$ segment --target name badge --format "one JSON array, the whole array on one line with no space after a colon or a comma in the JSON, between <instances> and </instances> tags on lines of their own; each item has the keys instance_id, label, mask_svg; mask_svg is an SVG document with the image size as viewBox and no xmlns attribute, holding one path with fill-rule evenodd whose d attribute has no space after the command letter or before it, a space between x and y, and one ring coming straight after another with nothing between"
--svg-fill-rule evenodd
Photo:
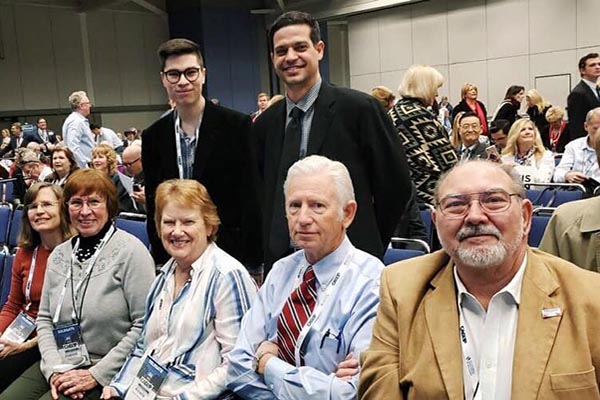
<instances>
[{"instance_id":1,"label":"name badge","mask_svg":"<svg viewBox=\"0 0 600 400\"><path fill-rule=\"evenodd\" d=\"M91 365L90 357L82 337L79 324L74 323L60 326L54 329L53 332L58 349L64 363L73 365L74 368Z\"/></svg>"},{"instance_id":2,"label":"name badge","mask_svg":"<svg viewBox=\"0 0 600 400\"><path fill-rule=\"evenodd\" d=\"M26 341L34 330L36 329L36 325L34 320L29 316L23 312L20 312L13 322L9 325L1 337L3 339L20 344Z\"/></svg>"},{"instance_id":3,"label":"name badge","mask_svg":"<svg viewBox=\"0 0 600 400\"><path fill-rule=\"evenodd\" d=\"M156 398L162 384L166 378L168 373L167 369L160 365L152 356L148 355L144 360L137 375L134 379L124 399L125 400L152 400Z\"/></svg>"}]
</instances>

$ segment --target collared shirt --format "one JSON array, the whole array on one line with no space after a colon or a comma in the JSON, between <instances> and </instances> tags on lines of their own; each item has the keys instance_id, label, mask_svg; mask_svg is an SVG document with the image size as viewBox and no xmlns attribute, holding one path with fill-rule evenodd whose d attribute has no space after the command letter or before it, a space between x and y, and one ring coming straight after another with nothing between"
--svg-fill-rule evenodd
<instances>
[{"instance_id":1,"label":"collared shirt","mask_svg":"<svg viewBox=\"0 0 600 400\"><path fill-rule=\"evenodd\" d=\"M182 157L184 179L193 179L193 168L195 159L195 155L197 142L197 134L193 137L188 135L183 129L180 124L179 128L179 132L181 133L180 137L181 159ZM198 127L201 123L200 119ZM199 127L197 133L199 132ZM176 121L178 120L176 117Z\"/></svg>"},{"instance_id":2,"label":"collared shirt","mask_svg":"<svg viewBox=\"0 0 600 400\"><path fill-rule=\"evenodd\" d=\"M571 141L566 145L564 153L559 164L556 168L554 174L554 182L566 182L566 173L573 171L577 171L600 182L600 171L595 150L587 144L588 136L585 136Z\"/></svg>"},{"instance_id":3,"label":"collared shirt","mask_svg":"<svg viewBox=\"0 0 600 400\"><path fill-rule=\"evenodd\" d=\"M317 281L317 309L327 286L340 269L341 275L330 297L323 305L318 317L302 343L297 343L304 351L304 366L291 365L274 356L267 362L264 375L257 374L252 366L256 349L265 340L276 341L278 319L284 304L294 289L297 275L308 266L303 249L275 263L251 308L242 321L242 327L235 348L229 354L228 387L244 398L261 399L355 399L357 394L358 374L348 381L335 378L336 367L350 352L354 352L354 358L358 359L362 350L367 348L371 339L373 325L379 300L380 275L384 267L380 260L354 247L346 237L337 249L313 265Z\"/></svg>"},{"instance_id":4,"label":"collared shirt","mask_svg":"<svg viewBox=\"0 0 600 400\"><path fill-rule=\"evenodd\" d=\"M113 130L105 127L100 127L100 134L96 138L96 144L100 144L103 142L108 142L112 148L116 149L123 146L123 142L117 135Z\"/></svg>"},{"instance_id":5,"label":"collared shirt","mask_svg":"<svg viewBox=\"0 0 600 400\"><path fill-rule=\"evenodd\" d=\"M514 347L518 320L518 312L522 283L527 260L525 256L517 272L510 282L493 296L489 302L487 312L476 298L466 289L459 276L455 266L453 270L455 282L457 287L457 299L459 310L464 319L465 327L465 334L470 344L469 348L478 378L477 382L472 378L465 360L465 349L467 345L463 344L463 374L465 394L465 399L486 400L502 400L511 398ZM477 390L474 398L474 392L477 386Z\"/></svg>"},{"instance_id":6,"label":"collared shirt","mask_svg":"<svg viewBox=\"0 0 600 400\"><path fill-rule=\"evenodd\" d=\"M600 100L600 97L598 93L598 86L596 83L583 78L582 77L582 81L587 85L588 85L596 97L597 98Z\"/></svg>"},{"instance_id":7,"label":"collared shirt","mask_svg":"<svg viewBox=\"0 0 600 400\"><path fill-rule=\"evenodd\" d=\"M286 96L286 127L290 123L291 119L290 113L293 108L296 107L300 109L304 112L302 119L302 132L301 143L299 151L299 158L303 158L307 152L308 143L311 125L314 115L314 104L318 96L322 82L321 76L317 81L313 87L309 89L305 96L295 103Z\"/></svg>"},{"instance_id":8,"label":"collared shirt","mask_svg":"<svg viewBox=\"0 0 600 400\"><path fill-rule=\"evenodd\" d=\"M213 244L209 244L201 257L192 264L191 279L187 281L178 293L174 293L175 287L174 277L175 263L173 259L165 265L151 288L146 305L146 318L142 334L131 355L111 383L123 397L138 371L145 356L150 354L164 366L168 366L168 375L160 390L160 395L175 399L194 398L213 398L226 390L227 360L225 356L232 349L238 334L243 315L249 308L256 293L256 287L250 276L241 264Z\"/></svg>"},{"instance_id":9,"label":"collared shirt","mask_svg":"<svg viewBox=\"0 0 600 400\"><path fill-rule=\"evenodd\" d=\"M62 131L64 144L72 151L79 167L82 168L87 168L88 164L91 160L91 153L95 143L94 136L90 129L88 119L81 114L75 111L73 111L67 118L63 124Z\"/></svg>"},{"instance_id":10,"label":"collared shirt","mask_svg":"<svg viewBox=\"0 0 600 400\"><path fill-rule=\"evenodd\" d=\"M468 147L466 147L462 144L458 146L457 152L460 156L461 160L471 159L470 158L473 151L479 143L479 140L472 145Z\"/></svg>"}]
</instances>

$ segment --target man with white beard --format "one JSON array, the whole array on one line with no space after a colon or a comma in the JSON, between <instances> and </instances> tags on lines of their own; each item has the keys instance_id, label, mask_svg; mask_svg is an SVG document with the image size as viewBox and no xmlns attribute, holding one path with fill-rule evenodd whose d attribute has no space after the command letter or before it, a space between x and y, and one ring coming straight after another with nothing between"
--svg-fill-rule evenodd
<instances>
[{"instance_id":1,"label":"man with white beard","mask_svg":"<svg viewBox=\"0 0 600 400\"><path fill-rule=\"evenodd\" d=\"M600 343L600 275L586 271L558 258L526 245L532 217L532 204L526 197L521 180L509 167L487 161L478 160L461 163L440 179L434 194L436 206L433 216L443 250L385 268L381 281L380 304L369 350L361 352L360 399L557 399L562 398L599 399Z\"/></svg>"}]
</instances>

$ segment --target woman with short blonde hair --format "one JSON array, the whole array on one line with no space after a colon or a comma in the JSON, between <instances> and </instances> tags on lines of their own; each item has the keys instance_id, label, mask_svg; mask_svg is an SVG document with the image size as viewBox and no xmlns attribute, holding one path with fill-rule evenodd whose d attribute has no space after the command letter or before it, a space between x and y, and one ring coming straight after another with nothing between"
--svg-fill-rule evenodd
<instances>
[{"instance_id":1,"label":"woman with short blonde hair","mask_svg":"<svg viewBox=\"0 0 600 400\"><path fill-rule=\"evenodd\" d=\"M452 115L452 121L456 121L457 115L460 113L471 112L479 117L482 129L482 135L486 136L488 135L487 112L485 105L478 98L478 89L476 85L472 83L465 83L461 89L461 101L454 107Z\"/></svg>"},{"instance_id":2,"label":"woman with short blonde hair","mask_svg":"<svg viewBox=\"0 0 600 400\"><path fill-rule=\"evenodd\" d=\"M525 96L527 107L527 113L532 121L534 122L540 133L543 136L548 129L548 122L545 116L547 112L551 107L551 106L536 89L531 89L526 92Z\"/></svg>"}]
</instances>

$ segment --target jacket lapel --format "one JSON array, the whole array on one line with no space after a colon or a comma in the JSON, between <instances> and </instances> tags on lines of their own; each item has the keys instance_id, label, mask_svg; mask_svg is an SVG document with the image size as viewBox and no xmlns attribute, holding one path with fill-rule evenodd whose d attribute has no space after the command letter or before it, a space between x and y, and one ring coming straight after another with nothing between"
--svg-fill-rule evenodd
<instances>
[{"instance_id":1,"label":"jacket lapel","mask_svg":"<svg viewBox=\"0 0 600 400\"><path fill-rule=\"evenodd\" d=\"M521 291L521 303L519 307L519 313L513 365L512 398L537 398L538 392L562 317L565 311L565 305L561 299L554 295L559 286L544 263L542 263L530 249L528 253L528 260ZM543 318L542 312L554 308L559 308L562 315Z\"/></svg>"},{"instance_id":2,"label":"jacket lapel","mask_svg":"<svg viewBox=\"0 0 600 400\"><path fill-rule=\"evenodd\" d=\"M218 134L218 111L213 103L207 100L199 131L197 141L196 148L193 171L193 176L199 181L206 167L208 160L216 142L216 138Z\"/></svg>"},{"instance_id":3,"label":"jacket lapel","mask_svg":"<svg viewBox=\"0 0 600 400\"><path fill-rule=\"evenodd\" d=\"M450 262L431 282L434 289L427 298L425 305L425 316L434 351L449 399L464 399L463 375L462 353L458 331L459 331L458 314L455 285L453 275L452 263Z\"/></svg>"},{"instance_id":4,"label":"jacket lapel","mask_svg":"<svg viewBox=\"0 0 600 400\"><path fill-rule=\"evenodd\" d=\"M333 107L335 100L333 93L330 86L327 83L323 82L317 98L314 105L314 114L310 131L307 151L307 155L320 154L320 150L323 142L328 133L335 114Z\"/></svg>"}]
</instances>

